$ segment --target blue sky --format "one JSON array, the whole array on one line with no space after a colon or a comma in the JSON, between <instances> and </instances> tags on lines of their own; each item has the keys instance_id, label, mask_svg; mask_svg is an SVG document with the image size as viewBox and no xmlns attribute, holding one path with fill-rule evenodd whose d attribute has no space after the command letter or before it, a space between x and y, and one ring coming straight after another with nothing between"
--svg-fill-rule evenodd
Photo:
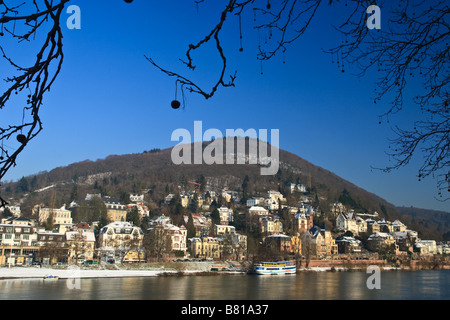
<instances>
[{"instance_id":1,"label":"blue sky","mask_svg":"<svg viewBox=\"0 0 450 320\"><path fill-rule=\"evenodd\" d=\"M400 170L387 174L370 168L389 166L389 160L385 153L388 147L388 139L394 137L388 124L379 124L378 115L387 110L387 101L373 104L373 92L378 75L374 72L361 79L351 74L354 70L349 65L344 74L320 48L330 48L341 41L341 36L332 30L331 23L340 13L324 7L325 12L317 17L308 32L286 52L284 65L280 55L263 64L263 76L260 63L256 59L258 35L253 28L253 13L248 13L243 21L243 35L244 51L239 53L238 19L232 16L223 34L224 49L229 61L228 71L231 75L237 69L236 88L221 88L212 99L206 100L198 95L187 94L187 105L185 109L172 110L169 102L174 98L175 80L162 73L145 60L144 55L151 57L163 67L190 75L178 59L183 58L189 44L200 40L217 21L223 0L200 5L198 13L194 1L150 1L136 0L131 5L119 0L76 0L70 2L81 8L81 30L64 29L64 45L65 59L62 72L46 98L41 117L44 123L44 130L25 150L18 159L17 166L9 171L4 180L12 180L79 161L100 159L112 154L137 153L154 148L166 148L176 145L170 138L174 129L183 128L193 131L195 121L203 121L203 129L216 128L223 132L227 129L280 129L280 147L332 172L396 205L412 206L449 211L450 204L434 200L437 193L434 179L417 182L418 161ZM215 51L209 48L198 54L196 77L202 83L215 83L219 66ZM392 119L392 123L407 125L413 114L406 112Z\"/></svg>"}]
</instances>

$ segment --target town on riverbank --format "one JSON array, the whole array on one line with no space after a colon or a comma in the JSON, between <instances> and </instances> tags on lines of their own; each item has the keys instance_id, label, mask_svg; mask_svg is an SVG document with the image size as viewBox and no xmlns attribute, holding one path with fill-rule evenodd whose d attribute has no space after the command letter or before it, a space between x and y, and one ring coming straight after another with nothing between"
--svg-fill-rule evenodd
<instances>
[{"instance_id":1,"label":"town on riverbank","mask_svg":"<svg viewBox=\"0 0 450 320\"><path fill-rule=\"evenodd\" d=\"M256 261L274 261L291 260L296 262L297 271L312 270L325 270L332 271L365 269L370 265L376 265L386 269L441 269L449 267L450 243L420 238L418 232L410 229L399 220L391 221L381 218L377 212L359 212L348 208L341 202L334 202L327 211L314 206L314 201L303 184L291 184L285 193L269 189L264 195L243 198L239 192L224 189L219 192L202 189L202 183L191 182L196 188L191 192L168 193L158 204L146 201L146 194L131 194L120 201L113 197L100 194L87 194L82 201L72 202L59 208L41 203L34 205L30 212L23 212L19 204L8 206L1 211L2 217L0 228L0 265L15 270L19 267L31 266L37 269L52 267L66 269L70 266L80 266L80 270L129 271L132 263L143 270L151 263L174 263L172 268L156 271L152 274L182 273L189 269L193 272L230 271L230 261L234 261L231 270L248 271ZM199 269L190 268L194 263L203 266ZM0 273L7 273L5 267Z\"/></svg>"}]
</instances>

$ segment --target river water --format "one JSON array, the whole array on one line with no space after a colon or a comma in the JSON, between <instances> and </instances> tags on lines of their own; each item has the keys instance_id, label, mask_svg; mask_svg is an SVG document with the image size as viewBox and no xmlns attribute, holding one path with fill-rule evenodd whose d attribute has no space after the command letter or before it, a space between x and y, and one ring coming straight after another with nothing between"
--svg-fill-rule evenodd
<instances>
[{"instance_id":1,"label":"river water","mask_svg":"<svg viewBox=\"0 0 450 320\"><path fill-rule=\"evenodd\" d=\"M191 276L118 278L80 279L76 282L63 279L53 281L35 280L0 280L0 299L5 300L141 300L325 300L444 300L450 299L450 269L439 271L382 271L379 280L380 288L369 289L367 284L370 275L363 272L305 272L294 275L274 276L240 275Z\"/></svg>"}]
</instances>

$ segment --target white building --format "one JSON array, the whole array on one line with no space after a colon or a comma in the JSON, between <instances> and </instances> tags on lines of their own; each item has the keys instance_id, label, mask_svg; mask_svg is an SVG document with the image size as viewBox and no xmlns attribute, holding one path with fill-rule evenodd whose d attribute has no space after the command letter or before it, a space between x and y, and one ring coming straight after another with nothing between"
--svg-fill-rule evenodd
<instances>
[{"instance_id":1,"label":"white building","mask_svg":"<svg viewBox=\"0 0 450 320\"><path fill-rule=\"evenodd\" d=\"M233 210L226 207L221 207L217 210L219 211L221 224L226 225L233 221Z\"/></svg>"},{"instance_id":2,"label":"white building","mask_svg":"<svg viewBox=\"0 0 450 320\"><path fill-rule=\"evenodd\" d=\"M65 233L65 239L68 246L68 254L69 262L73 260L79 263L88 260L93 260L95 247L95 236L93 231L81 229L77 231L69 231Z\"/></svg>"},{"instance_id":3,"label":"white building","mask_svg":"<svg viewBox=\"0 0 450 320\"><path fill-rule=\"evenodd\" d=\"M255 197L248 199L246 202L247 207L258 206L264 203L264 198L260 197Z\"/></svg>"},{"instance_id":4,"label":"white building","mask_svg":"<svg viewBox=\"0 0 450 320\"><path fill-rule=\"evenodd\" d=\"M100 234L99 239L101 246L111 246L115 247L128 246L131 242L135 242L135 246L141 246L144 234L139 227L135 226L128 222L123 222L118 221L110 223L102 228Z\"/></svg>"},{"instance_id":5,"label":"white building","mask_svg":"<svg viewBox=\"0 0 450 320\"><path fill-rule=\"evenodd\" d=\"M264 205L268 210L272 211L277 210L279 209L279 205L278 201L273 199L274 198L269 198L264 200Z\"/></svg>"},{"instance_id":6,"label":"white building","mask_svg":"<svg viewBox=\"0 0 450 320\"><path fill-rule=\"evenodd\" d=\"M357 221L352 213L348 213L340 212L337 217L336 220L336 226L339 231L347 232L348 231L352 232L354 235L358 235L359 231L358 228Z\"/></svg>"},{"instance_id":7,"label":"white building","mask_svg":"<svg viewBox=\"0 0 450 320\"><path fill-rule=\"evenodd\" d=\"M50 208L43 208L39 207L38 210L39 223L42 224L46 223L48 218L52 216L52 221L54 225L58 225L63 224L61 225L73 224L72 220L71 211L66 209L65 205L58 209Z\"/></svg>"},{"instance_id":8,"label":"white building","mask_svg":"<svg viewBox=\"0 0 450 320\"><path fill-rule=\"evenodd\" d=\"M144 199L144 195L140 195L130 194L130 201L137 203L143 203Z\"/></svg>"},{"instance_id":9,"label":"white building","mask_svg":"<svg viewBox=\"0 0 450 320\"><path fill-rule=\"evenodd\" d=\"M155 219L150 222L151 227L147 230L151 232L156 232L161 235L166 237L170 242L172 251L182 251L186 252L187 248L187 230L184 226L178 227L172 224L172 222L170 218L163 215Z\"/></svg>"},{"instance_id":10,"label":"white building","mask_svg":"<svg viewBox=\"0 0 450 320\"><path fill-rule=\"evenodd\" d=\"M27 225L1 224L0 224L0 245L5 246L21 246L23 247L36 245L37 239L37 235L35 226Z\"/></svg>"},{"instance_id":11,"label":"white building","mask_svg":"<svg viewBox=\"0 0 450 320\"><path fill-rule=\"evenodd\" d=\"M0 213L3 213L5 209L8 209L14 217L20 217L21 215L21 210L20 206L16 205L7 205L4 207L0 207Z\"/></svg>"},{"instance_id":12,"label":"white building","mask_svg":"<svg viewBox=\"0 0 450 320\"><path fill-rule=\"evenodd\" d=\"M292 183L289 185L290 191L291 193L296 192L300 192L304 193L307 192L306 186L302 184L296 184Z\"/></svg>"},{"instance_id":13,"label":"white building","mask_svg":"<svg viewBox=\"0 0 450 320\"><path fill-rule=\"evenodd\" d=\"M436 241L434 240L417 240L415 244L415 247L420 250L420 253L425 254L436 254L437 252L437 248Z\"/></svg>"},{"instance_id":14,"label":"white building","mask_svg":"<svg viewBox=\"0 0 450 320\"><path fill-rule=\"evenodd\" d=\"M267 193L269 198L277 202L279 201L283 202L287 201L286 200L282 194L278 191L270 190Z\"/></svg>"},{"instance_id":15,"label":"white building","mask_svg":"<svg viewBox=\"0 0 450 320\"><path fill-rule=\"evenodd\" d=\"M178 227L174 225L170 224L166 224L165 226L164 224L164 229L168 237L170 237L172 249L172 251L182 251L186 252L187 248L187 230L184 226Z\"/></svg>"},{"instance_id":16,"label":"white building","mask_svg":"<svg viewBox=\"0 0 450 320\"><path fill-rule=\"evenodd\" d=\"M437 253L440 254L450 254L450 247L449 243L440 243L438 244L437 245Z\"/></svg>"},{"instance_id":17,"label":"white building","mask_svg":"<svg viewBox=\"0 0 450 320\"><path fill-rule=\"evenodd\" d=\"M248 209L250 215L267 215L269 213L268 210L260 206L253 206Z\"/></svg>"},{"instance_id":18,"label":"white building","mask_svg":"<svg viewBox=\"0 0 450 320\"><path fill-rule=\"evenodd\" d=\"M234 226L224 225L215 225L214 227L215 231L215 235L218 236L229 234L234 234L236 231Z\"/></svg>"}]
</instances>

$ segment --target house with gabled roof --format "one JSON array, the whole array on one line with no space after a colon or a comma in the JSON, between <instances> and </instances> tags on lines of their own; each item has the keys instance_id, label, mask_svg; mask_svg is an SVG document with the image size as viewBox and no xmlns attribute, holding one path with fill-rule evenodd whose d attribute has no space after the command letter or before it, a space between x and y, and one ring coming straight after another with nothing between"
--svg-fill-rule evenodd
<instances>
[{"instance_id":1,"label":"house with gabled roof","mask_svg":"<svg viewBox=\"0 0 450 320\"><path fill-rule=\"evenodd\" d=\"M302 234L313 227L313 216L310 214L301 213L297 213L294 217L296 231Z\"/></svg>"},{"instance_id":2,"label":"house with gabled roof","mask_svg":"<svg viewBox=\"0 0 450 320\"><path fill-rule=\"evenodd\" d=\"M398 245L395 240L393 236L391 234L383 232L377 232L370 235L367 241L367 248L372 251L377 252L381 250L382 249L392 249L396 251L394 252L398 252Z\"/></svg>"},{"instance_id":3,"label":"house with gabled roof","mask_svg":"<svg viewBox=\"0 0 450 320\"><path fill-rule=\"evenodd\" d=\"M253 206L249 208L248 211L250 215L266 215L270 212L268 210L260 206Z\"/></svg>"},{"instance_id":4,"label":"house with gabled roof","mask_svg":"<svg viewBox=\"0 0 450 320\"><path fill-rule=\"evenodd\" d=\"M337 217L336 220L336 228L340 231L345 232L349 231L353 233L354 235L358 235L359 234L359 230L358 226L357 221L353 213L349 212L351 213L340 212Z\"/></svg>"},{"instance_id":5,"label":"house with gabled roof","mask_svg":"<svg viewBox=\"0 0 450 320\"><path fill-rule=\"evenodd\" d=\"M332 236L330 231L322 229L317 226L313 226L310 230L302 236L302 251L304 254L307 253L320 258L331 258L338 253L338 248L336 243Z\"/></svg>"}]
</instances>

